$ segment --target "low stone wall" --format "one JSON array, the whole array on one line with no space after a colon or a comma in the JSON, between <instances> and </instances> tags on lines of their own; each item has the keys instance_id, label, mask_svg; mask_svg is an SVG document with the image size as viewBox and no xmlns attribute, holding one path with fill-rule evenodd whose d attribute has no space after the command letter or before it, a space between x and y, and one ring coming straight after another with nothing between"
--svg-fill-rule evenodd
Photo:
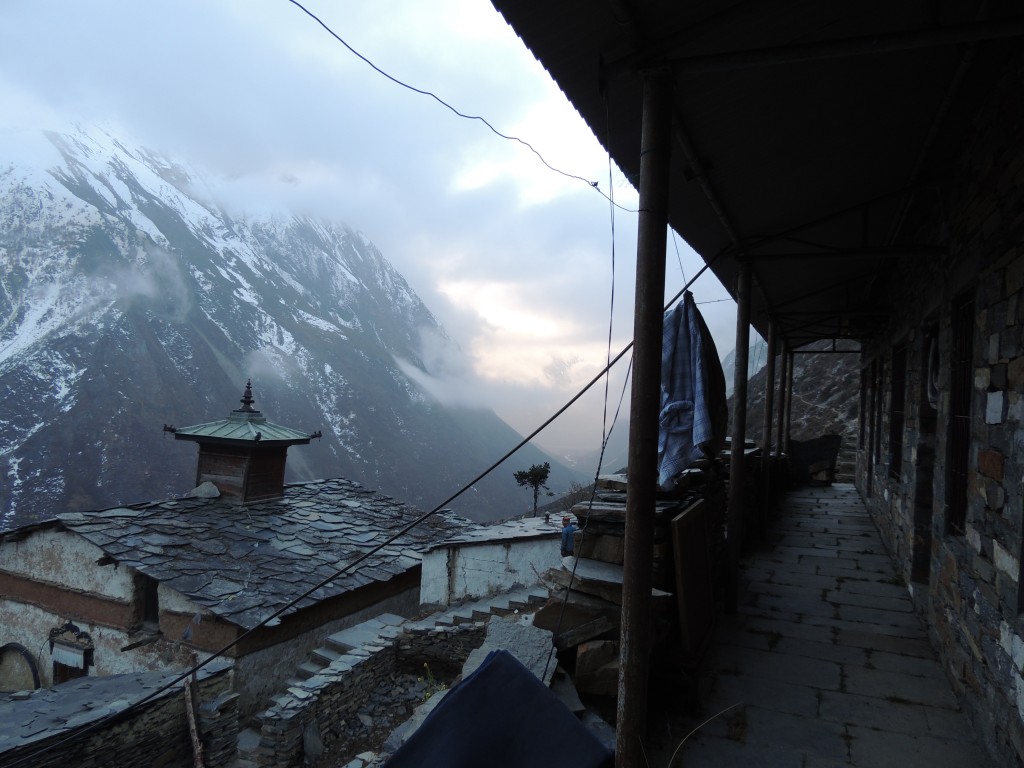
<instances>
[{"instance_id":1,"label":"low stone wall","mask_svg":"<svg viewBox=\"0 0 1024 768\"><path fill-rule=\"evenodd\" d=\"M71 728L88 727L90 722L97 722L115 708L143 698L148 691L126 692L123 698L116 700L94 700L82 713L67 719L65 728L47 728L52 735L0 752L0 764L36 768L64 768L71 765L84 767L115 766L122 768L149 768L154 765L177 766L193 766L193 752L182 685L175 685L150 702L132 709L79 738L74 737ZM200 736L204 746L204 765L210 768L230 765L234 761L238 734L237 695L228 692L228 676L226 667L199 680L196 689L200 710L197 714ZM65 707L61 702L54 703L38 694L23 701L14 701L6 717L18 717L21 705L37 708L45 706ZM75 689L62 686L52 690L64 697L60 701L69 701L77 695Z\"/></svg>"},{"instance_id":2,"label":"low stone wall","mask_svg":"<svg viewBox=\"0 0 1024 768\"><path fill-rule=\"evenodd\" d=\"M306 761L313 762L328 746L334 754L343 754L359 746L357 740L366 734L353 727L368 706L380 682L405 672L425 675L423 663L430 665L431 673L442 677L440 670L459 669L471 651L482 644L486 633L486 621L445 628L408 628L393 639L366 644L343 655L299 686L294 686L275 698L272 706L258 716L260 724L260 742L258 748L246 757L259 766L300 766Z\"/></svg>"}]
</instances>

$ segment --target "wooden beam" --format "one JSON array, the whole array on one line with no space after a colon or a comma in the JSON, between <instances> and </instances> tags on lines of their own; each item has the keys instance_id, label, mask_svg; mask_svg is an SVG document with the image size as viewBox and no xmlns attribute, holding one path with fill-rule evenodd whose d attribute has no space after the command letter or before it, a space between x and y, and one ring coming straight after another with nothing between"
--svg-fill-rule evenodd
<instances>
[{"instance_id":1,"label":"wooden beam","mask_svg":"<svg viewBox=\"0 0 1024 768\"><path fill-rule=\"evenodd\" d=\"M1024 17L1016 16L993 21L864 36L772 47L742 50L691 56L665 56L657 63L670 65L674 74L685 75L759 68L765 67L924 49L1024 36Z\"/></svg>"},{"instance_id":2,"label":"wooden beam","mask_svg":"<svg viewBox=\"0 0 1024 768\"><path fill-rule=\"evenodd\" d=\"M910 245L889 247L842 249L824 249L815 251L783 252L759 254L747 252L736 256L738 261L766 262L771 261L797 261L839 259L849 260L870 259L931 258L940 258L948 254L948 248L929 245Z\"/></svg>"}]
</instances>

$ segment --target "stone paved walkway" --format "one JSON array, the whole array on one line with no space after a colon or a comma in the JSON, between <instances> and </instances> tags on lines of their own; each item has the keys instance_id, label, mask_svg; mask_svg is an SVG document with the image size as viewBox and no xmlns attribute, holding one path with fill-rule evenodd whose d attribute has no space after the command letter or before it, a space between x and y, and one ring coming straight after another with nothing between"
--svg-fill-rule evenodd
<instances>
[{"instance_id":1,"label":"stone paved walkway","mask_svg":"<svg viewBox=\"0 0 1024 768\"><path fill-rule=\"evenodd\" d=\"M745 558L741 590L741 608L736 615L721 617L716 630L715 648L707 665L711 690L703 696L703 709L710 714L736 706L704 726L685 743L673 766L692 768L768 767L775 768L830 768L841 765L862 768L987 768L995 764L977 743L927 639L926 632L864 506L851 484L797 491L785 497L782 514L757 552Z\"/></svg>"}]
</instances>

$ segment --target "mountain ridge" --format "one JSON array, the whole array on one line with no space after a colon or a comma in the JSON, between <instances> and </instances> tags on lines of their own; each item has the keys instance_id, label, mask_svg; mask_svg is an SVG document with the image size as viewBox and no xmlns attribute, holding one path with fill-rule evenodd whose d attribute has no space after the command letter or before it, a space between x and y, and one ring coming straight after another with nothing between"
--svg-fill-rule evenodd
<instances>
[{"instance_id":1,"label":"mountain ridge","mask_svg":"<svg viewBox=\"0 0 1024 768\"><path fill-rule=\"evenodd\" d=\"M0 395L0 529L74 508L96 508L168 497L190 490L195 455L161 436L161 424L187 425L220 419L235 406L246 380L252 378L257 407L272 421L325 435L321 441L290 450L288 481L343 476L418 506L433 508L519 439L492 411L443 407L402 372L399 361L429 376L421 345L422 333L453 346L449 336L403 278L364 234L348 226L302 216L238 216L217 205L196 172L106 132L79 128L70 133L48 132L24 153L36 161L0 160ZM462 514L481 520L513 516L520 505L510 467L480 481L475 492L452 506ZM552 459L530 445L515 460L516 466ZM566 484L577 474L553 461Z\"/></svg>"}]
</instances>

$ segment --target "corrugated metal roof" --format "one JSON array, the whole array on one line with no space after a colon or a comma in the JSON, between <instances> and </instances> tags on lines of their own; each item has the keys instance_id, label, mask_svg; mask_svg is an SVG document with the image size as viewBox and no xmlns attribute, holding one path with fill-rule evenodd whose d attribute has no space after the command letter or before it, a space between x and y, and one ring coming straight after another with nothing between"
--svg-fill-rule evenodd
<instances>
[{"instance_id":1,"label":"corrugated metal roof","mask_svg":"<svg viewBox=\"0 0 1024 768\"><path fill-rule=\"evenodd\" d=\"M231 412L227 418L223 420L180 428L165 425L164 429L175 434L176 439L192 440L198 442L234 442L238 441L273 445L277 446L308 443L311 438L320 436L319 432L314 435L268 422L262 412L253 408L254 401L251 380L246 383L241 401L242 407Z\"/></svg>"},{"instance_id":2,"label":"corrugated metal roof","mask_svg":"<svg viewBox=\"0 0 1024 768\"><path fill-rule=\"evenodd\" d=\"M180 439L213 438L227 440L296 444L309 442L310 434L268 422L266 418L259 414L233 412L228 418L213 422L175 429L175 438Z\"/></svg>"}]
</instances>

